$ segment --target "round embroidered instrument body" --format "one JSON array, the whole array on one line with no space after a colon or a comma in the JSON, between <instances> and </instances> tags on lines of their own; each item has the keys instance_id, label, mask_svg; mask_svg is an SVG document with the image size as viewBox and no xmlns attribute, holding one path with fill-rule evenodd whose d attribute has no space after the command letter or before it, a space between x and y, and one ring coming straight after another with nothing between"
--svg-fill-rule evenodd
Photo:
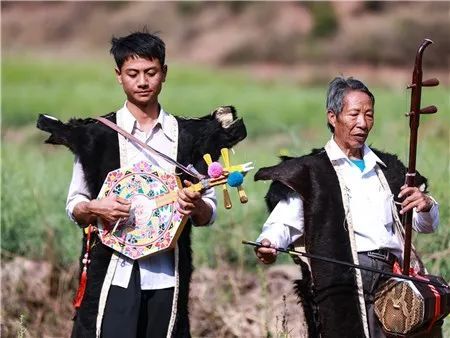
<instances>
[{"instance_id":1,"label":"round embroidered instrument body","mask_svg":"<svg viewBox=\"0 0 450 338\"><path fill-rule=\"evenodd\" d=\"M117 251L133 259L138 259L174 247L186 221L176 208L177 191L182 187L177 175L165 172L160 168L145 161L141 161L129 167L120 168L110 172L107 176L97 199L114 195L131 201L130 218L121 220L115 224L103 224L99 222L99 234L103 243Z\"/></svg>"}]
</instances>

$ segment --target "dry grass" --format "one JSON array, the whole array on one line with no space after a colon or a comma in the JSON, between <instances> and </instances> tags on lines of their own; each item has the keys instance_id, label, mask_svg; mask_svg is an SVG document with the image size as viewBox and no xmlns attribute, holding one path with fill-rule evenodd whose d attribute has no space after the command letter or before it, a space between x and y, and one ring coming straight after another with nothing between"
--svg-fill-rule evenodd
<instances>
[{"instance_id":1,"label":"dry grass","mask_svg":"<svg viewBox=\"0 0 450 338\"><path fill-rule=\"evenodd\" d=\"M257 274L235 268L224 263L216 269L202 268L194 272L191 288L190 308L191 332L194 337L301 337L305 331L301 309L293 292L292 280L298 277L297 266L274 266L268 269L259 268ZM47 261L34 261L18 257L2 260L2 316L1 337L68 337L71 331L73 311L71 303L76 287L78 265L74 264L66 270L59 269Z\"/></svg>"}]
</instances>

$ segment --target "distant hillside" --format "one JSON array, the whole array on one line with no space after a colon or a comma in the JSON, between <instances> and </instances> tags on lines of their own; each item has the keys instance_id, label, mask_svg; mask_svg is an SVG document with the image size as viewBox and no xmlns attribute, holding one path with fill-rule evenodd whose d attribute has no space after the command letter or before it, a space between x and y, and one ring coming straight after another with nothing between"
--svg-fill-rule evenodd
<instances>
[{"instance_id":1,"label":"distant hillside","mask_svg":"<svg viewBox=\"0 0 450 338\"><path fill-rule=\"evenodd\" d=\"M4 53L31 51L62 52L74 54L107 53L111 36L123 34L147 26L150 31L159 31L167 43L170 57L189 62L220 64L227 64L260 62L295 63L301 62L316 63L331 60L342 63L350 62L393 65L403 65L424 37L429 37L436 41L435 51L426 58L427 63L435 67L447 67L450 51L450 42L448 38L450 2L332 2L102 2L34 2L2 2L2 45Z\"/></svg>"}]
</instances>

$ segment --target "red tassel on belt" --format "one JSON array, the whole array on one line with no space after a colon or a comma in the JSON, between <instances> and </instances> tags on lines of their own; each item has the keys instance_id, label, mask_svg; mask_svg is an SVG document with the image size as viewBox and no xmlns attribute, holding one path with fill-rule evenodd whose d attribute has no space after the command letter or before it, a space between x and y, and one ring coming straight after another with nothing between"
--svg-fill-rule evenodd
<instances>
[{"instance_id":1,"label":"red tassel on belt","mask_svg":"<svg viewBox=\"0 0 450 338\"><path fill-rule=\"evenodd\" d=\"M92 230L92 225L89 225L85 231L87 231L86 251L85 253L82 261L83 265L83 269L80 280L79 286L73 302L74 307L77 309L79 308L82 302L84 295L86 287L87 279L87 269L88 265L90 262L89 258L90 244L90 238Z\"/></svg>"}]
</instances>

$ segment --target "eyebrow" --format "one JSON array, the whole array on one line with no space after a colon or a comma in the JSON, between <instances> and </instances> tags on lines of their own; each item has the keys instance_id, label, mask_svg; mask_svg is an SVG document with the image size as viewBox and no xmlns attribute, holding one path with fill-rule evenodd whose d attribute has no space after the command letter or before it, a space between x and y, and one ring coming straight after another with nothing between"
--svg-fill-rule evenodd
<instances>
[{"instance_id":1,"label":"eyebrow","mask_svg":"<svg viewBox=\"0 0 450 338\"><path fill-rule=\"evenodd\" d=\"M145 72L152 70L157 70L157 67L155 66L154 66L147 68L143 69L144 73ZM134 71L138 72L142 70L135 68L125 68L125 71Z\"/></svg>"}]
</instances>

